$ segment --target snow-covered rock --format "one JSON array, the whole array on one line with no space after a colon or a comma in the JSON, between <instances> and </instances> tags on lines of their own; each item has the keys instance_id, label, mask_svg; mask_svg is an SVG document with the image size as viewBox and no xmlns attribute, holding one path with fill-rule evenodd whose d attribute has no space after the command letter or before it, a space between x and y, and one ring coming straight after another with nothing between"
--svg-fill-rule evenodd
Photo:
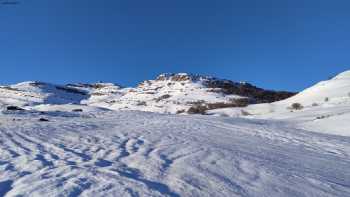
<instances>
[{"instance_id":1,"label":"snow-covered rock","mask_svg":"<svg viewBox=\"0 0 350 197\"><path fill-rule=\"evenodd\" d=\"M210 76L196 75L184 73L176 74L161 74L154 80L147 80L141 83L135 88L116 89L113 93L91 95L93 96L83 103L91 105L109 108L116 110L135 110L155 112L166 113L180 113L187 112L192 106L202 105L207 109L240 106L246 104L253 103L270 102L283 99L293 95L293 93L285 92L278 92L265 90L256 87L248 83L240 82L239 83L228 80L218 79Z\"/></svg>"}]
</instances>

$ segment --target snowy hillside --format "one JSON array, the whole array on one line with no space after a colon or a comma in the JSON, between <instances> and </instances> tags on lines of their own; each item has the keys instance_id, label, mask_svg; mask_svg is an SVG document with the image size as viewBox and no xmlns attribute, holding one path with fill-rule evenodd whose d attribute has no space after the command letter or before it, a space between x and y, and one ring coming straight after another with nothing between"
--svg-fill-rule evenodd
<instances>
[{"instance_id":1,"label":"snowy hillside","mask_svg":"<svg viewBox=\"0 0 350 197\"><path fill-rule=\"evenodd\" d=\"M187 113L191 107L202 107L207 110L210 109L243 106L253 103L271 102L289 97L294 93L270 91L259 88L247 83L239 83L207 76L179 73L177 74L163 74L159 76L154 80L148 80L141 83L136 88L124 88L118 85L110 83L80 84L56 85L40 82L26 82L13 85L0 87L0 104L4 105L13 105L23 107L30 109L34 108L38 105L59 104L78 104L101 107L116 110L134 110L174 114L179 113Z\"/></svg>"},{"instance_id":2,"label":"snowy hillside","mask_svg":"<svg viewBox=\"0 0 350 197\"><path fill-rule=\"evenodd\" d=\"M137 86L136 88L129 88L121 90L111 94L107 93L95 94L85 103L91 105L105 107L116 110L135 110L166 113L179 113L187 111L194 103L225 103L229 104L234 103L234 99L247 98L237 95L227 95L220 92L215 92L215 89L206 87L203 82L209 79L202 77L196 77L185 74L180 74L172 76L162 75L155 80L151 80L145 81ZM107 102L100 98L106 97Z\"/></svg>"},{"instance_id":3,"label":"snowy hillside","mask_svg":"<svg viewBox=\"0 0 350 197\"><path fill-rule=\"evenodd\" d=\"M88 98L88 96L86 92L64 86L50 84L46 83L30 81L31 82L25 82L14 85L8 86L0 86L0 104L5 105L28 106L32 106L40 104L64 104L71 103L80 104L81 101Z\"/></svg>"},{"instance_id":4,"label":"snowy hillside","mask_svg":"<svg viewBox=\"0 0 350 197\"><path fill-rule=\"evenodd\" d=\"M337 104L350 103L350 71L346 71L327 81L323 81L305 90L297 95L286 100L281 103L293 103L297 102L301 103L305 106L309 106L313 104L322 104L320 105L329 104L333 104L331 105Z\"/></svg>"},{"instance_id":5,"label":"snowy hillside","mask_svg":"<svg viewBox=\"0 0 350 197\"><path fill-rule=\"evenodd\" d=\"M350 71L346 71L329 80L320 82L294 96L284 100L272 103L252 105L242 108L230 108L213 110L209 112L209 114L222 115L220 116L243 117L265 119L271 119L286 120L299 127L318 132L340 135L350 136L350 128L349 124L350 120ZM299 103L302 109L293 109L292 106L295 103Z\"/></svg>"},{"instance_id":6,"label":"snowy hillside","mask_svg":"<svg viewBox=\"0 0 350 197\"><path fill-rule=\"evenodd\" d=\"M104 107L116 110L135 110L175 114L176 113L186 113L191 107L200 105L208 109L217 108L233 107L245 105L251 103L270 102L283 99L292 95L292 93L284 92L277 92L264 90L251 85L247 83L238 83L227 80L218 79L213 77L198 75L194 75L182 73L176 74L163 74L159 76L154 80L148 80L143 82L134 88L119 89L113 92L104 93L99 91L92 95L88 100L82 103L90 105Z\"/></svg>"}]
</instances>

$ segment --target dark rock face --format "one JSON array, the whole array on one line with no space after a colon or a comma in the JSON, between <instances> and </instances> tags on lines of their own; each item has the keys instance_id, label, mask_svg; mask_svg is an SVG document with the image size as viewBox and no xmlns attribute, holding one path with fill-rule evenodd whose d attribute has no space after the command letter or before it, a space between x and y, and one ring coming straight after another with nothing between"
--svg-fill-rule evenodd
<instances>
[{"instance_id":1,"label":"dark rock face","mask_svg":"<svg viewBox=\"0 0 350 197\"><path fill-rule=\"evenodd\" d=\"M252 99L252 103L269 103L277 101L283 100L290 97L295 95L296 93L293 92L281 91L266 90L261 88L259 88L248 83L239 83L228 80L223 80L213 79L215 80L210 80L206 81L206 85L210 88L220 89L223 93L228 94L234 94L251 98Z\"/></svg>"}]
</instances>

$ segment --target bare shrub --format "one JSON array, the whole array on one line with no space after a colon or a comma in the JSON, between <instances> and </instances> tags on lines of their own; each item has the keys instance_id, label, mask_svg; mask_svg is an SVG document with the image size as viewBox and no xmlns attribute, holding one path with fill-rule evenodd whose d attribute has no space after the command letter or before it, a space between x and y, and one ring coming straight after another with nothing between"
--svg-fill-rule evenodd
<instances>
[{"instance_id":1,"label":"bare shrub","mask_svg":"<svg viewBox=\"0 0 350 197\"><path fill-rule=\"evenodd\" d=\"M322 119L329 118L331 116L329 115L322 115L315 118L318 119Z\"/></svg>"},{"instance_id":2,"label":"bare shrub","mask_svg":"<svg viewBox=\"0 0 350 197\"><path fill-rule=\"evenodd\" d=\"M208 110L207 106L203 105L193 105L193 106L189 108L187 112L190 114L204 114L202 115L206 114L207 109Z\"/></svg>"},{"instance_id":3,"label":"bare shrub","mask_svg":"<svg viewBox=\"0 0 350 197\"><path fill-rule=\"evenodd\" d=\"M235 103L237 107L245 107L249 105L249 100L245 98L241 98L239 99L235 99L234 102Z\"/></svg>"},{"instance_id":4,"label":"bare shrub","mask_svg":"<svg viewBox=\"0 0 350 197\"><path fill-rule=\"evenodd\" d=\"M239 98L241 99L233 99L228 102L223 102L211 103L207 104L208 109L217 109L221 108L238 107L245 107L249 104L249 100L244 98Z\"/></svg>"},{"instance_id":5,"label":"bare shrub","mask_svg":"<svg viewBox=\"0 0 350 197\"><path fill-rule=\"evenodd\" d=\"M295 110L299 110L303 109L303 106L299 103L294 103L291 105L291 109Z\"/></svg>"}]
</instances>

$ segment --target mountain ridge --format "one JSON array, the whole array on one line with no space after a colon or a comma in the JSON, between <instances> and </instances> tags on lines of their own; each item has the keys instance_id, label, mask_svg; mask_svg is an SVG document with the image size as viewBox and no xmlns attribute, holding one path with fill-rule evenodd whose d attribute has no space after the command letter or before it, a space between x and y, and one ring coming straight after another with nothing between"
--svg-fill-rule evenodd
<instances>
[{"instance_id":1,"label":"mountain ridge","mask_svg":"<svg viewBox=\"0 0 350 197\"><path fill-rule=\"evenodd\" d=\"M80 104L106 108L116 110L132 110L147 111L165 113L180 113L187 112L191 107L195 107L199 105L208 107L208 109L241 106L258 103L272 102L285 99L295 94L291 92L267 90L260 88L246 82L236 82L229 80L204 75L183 73L164 73L151 80L146 80L134 87L124 87L115 83L93 83L89 84L83 83L74 83L63 85L59 85L36 81L29 81L7 86L0 86L0 102L4 105L32 106L40 104Z\"/></svg>"}]
</instances>

